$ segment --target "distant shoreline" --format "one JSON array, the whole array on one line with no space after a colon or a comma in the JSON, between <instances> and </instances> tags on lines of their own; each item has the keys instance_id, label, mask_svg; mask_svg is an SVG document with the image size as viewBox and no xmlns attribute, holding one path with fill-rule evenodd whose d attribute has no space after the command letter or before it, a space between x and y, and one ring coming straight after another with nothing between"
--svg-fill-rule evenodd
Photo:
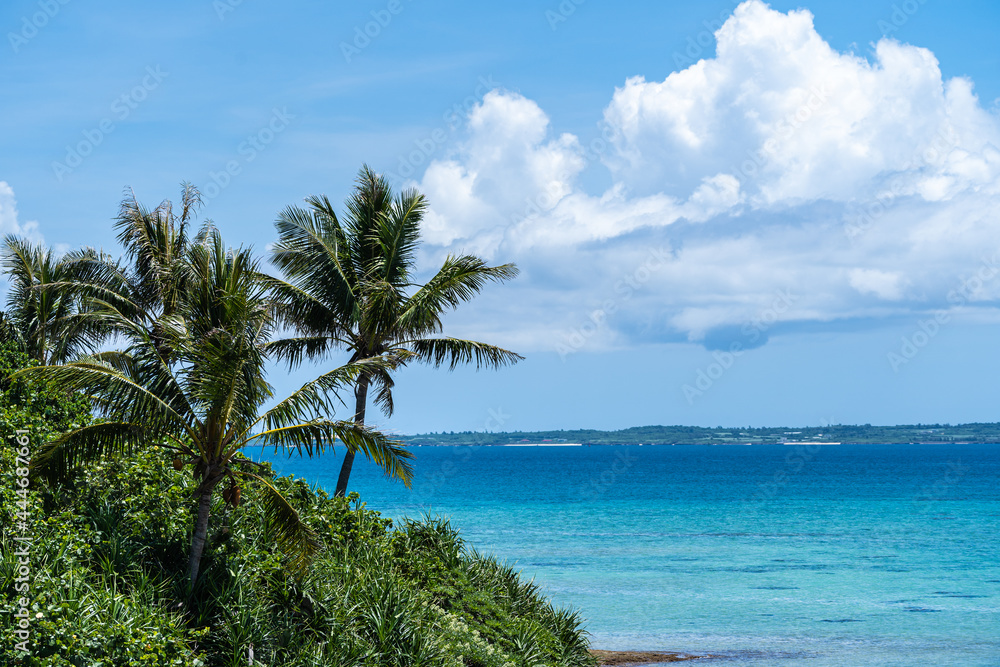
<instances>
[{"instance_id":1,"label":"distant shoreline","mask_svg":"<svg viewBox=\"0 0 1000 667\"><path fill-rule=\"evenodd\" d=\"M571 429L544 431L485 432L474 431L429 433L397 436L406 445L516 446L654 445L788 445L807 446L841 443L847 445L879 444L922 445L951 444L1000 444L1000 423L970 423L957 425L945 424L924 424L891 426L851 425L829 425L822 427L786 427L736 428L681 426L644 426L612 431L589 429Z\"/></svg>"}]
</instances>

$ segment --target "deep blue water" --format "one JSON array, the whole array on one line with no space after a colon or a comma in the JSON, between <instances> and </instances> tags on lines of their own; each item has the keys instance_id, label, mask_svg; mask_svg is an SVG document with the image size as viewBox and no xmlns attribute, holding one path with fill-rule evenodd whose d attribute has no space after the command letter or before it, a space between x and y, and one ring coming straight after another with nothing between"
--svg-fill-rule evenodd
<instances>
[{"instance_id":1,"label":"deep blue water","mask_svg":"<svg viewBox=\"0 0 1000 667\"><path fill-rule=\"evenodd\" d=\"M978 445L821 446L415 447L417 475L412 491L383 479L372 463L357 460L351 485L371 507L392 518L430 513L449 516L471 545L516 562L526 575L534 577L557 604L582 609L595 647L610 649L661 649L725 655L723 662L759 665L925 665L1000 666L1000 446ZM289 459L266 452L281 473L297 475L332 491L341 458Z\"/></svg>"}]
</instances>

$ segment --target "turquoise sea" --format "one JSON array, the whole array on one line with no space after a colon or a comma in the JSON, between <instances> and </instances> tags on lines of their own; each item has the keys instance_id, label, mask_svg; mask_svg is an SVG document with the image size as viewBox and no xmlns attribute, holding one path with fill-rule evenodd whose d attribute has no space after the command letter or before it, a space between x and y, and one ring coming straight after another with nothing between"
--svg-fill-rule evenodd
<instances>
[{"instance_id":1,"label":"turquoise sea","mask_svg":"<svg viewBox=\"0 0 1000 667\"><path fill-rule=\"evenodd\" d=\"M698 664L915 666L920 665L1000 666L1000 446L979 445L415 447L417 475L412 491L383 479L371 463L358 459L351 485L371 507L392 518L430 513L449 516L470 544L516 562L527 576L534 577L557 604L582 609L595 648L668 650L721 656ZM299 476L332 491L339 469L339 456L300 460L257 450L247 453L272 460L280 472Z\"/></svg>"}]
</instances>

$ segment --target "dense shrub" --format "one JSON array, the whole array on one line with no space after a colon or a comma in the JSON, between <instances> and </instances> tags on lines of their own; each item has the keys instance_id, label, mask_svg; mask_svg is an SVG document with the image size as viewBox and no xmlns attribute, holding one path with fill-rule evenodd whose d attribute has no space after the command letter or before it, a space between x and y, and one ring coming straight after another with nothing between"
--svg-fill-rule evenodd
<instances>
[{"instance_id":1,"label":"dense shrub","mask_svg":"<svg viewBox=\"0 0 1000 667\"><path fill-rule=\"evenodd\" d=\"M19 333L4 313L0 310L0 437L5 445L10 445L10 439L18 429L29 430L35 440L42 439L53 433L63 432L90 420L90 405L86 398L77 394L69 394L47 383L11 378L13 372L32 364Z\"/></svg>"},{"instance_id":2,"label":"dense shrub","mask_svg":"<svg viewBox=\"0 0 1000 667\"><path fill-rule=\"evenodd\" d=\"M305 577L292 577L263 527L259 494L247 493L248 502L235 510L220 501L203 575L189 600L186 594L185 561L191 523L191 478L170 468L168 452L161 449L122 463L105 463L86 470L71 487L50 488L37 485L31 496L36 509L30 530L34 543L31 598L33 654L29 660L13 652L13 628L2 631L0 663L33 665L247 665L251 650L257 665L355 665L480 667L592 664L577 615L555 610L511 568L467 549L448 522L429 518L396 526L352 497L335 499L297 479L277 478L274 483L294 502L325 546ZM13 450L7 447L1 455L4 515L14 512ZM4 543L0 580L7 601L12 600L15 565L9 540ZM1 613L14 613L9 602Z\"/></svg>"}]
</instances>

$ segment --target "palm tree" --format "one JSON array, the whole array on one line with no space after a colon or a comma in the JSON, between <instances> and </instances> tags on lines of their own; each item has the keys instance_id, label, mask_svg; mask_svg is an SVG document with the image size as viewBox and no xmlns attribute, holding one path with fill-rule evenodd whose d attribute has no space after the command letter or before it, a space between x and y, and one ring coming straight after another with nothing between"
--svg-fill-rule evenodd
<instances>
[{"instance_id":1,"label":"palm tree","mask_svg":"<svg viewBox=\"0 0 1000 667\"><path fill-rule=\"evenodd\" d=\"M495 368L523 359L513 352L480 342L441 337L443 312L473 298L490 281L502 282L518 275L513 263L492 267L473 255L448 256L434 277L422 286L411 282L420 224L427 205L424 196L410 189L395 197L385 179L363 165L342 223L327 197L308 197L309 210L291 206L281 213L276 223L279 239L272 247L271 260L284 274L284 279L269 279L281 322L294 330L297 336L274 342L270 349L293 368L305 359L320 359L340 347L351 353L350 364L387 354L394 355L403 365L410 359L452 368L465 362ZM355 424L364 425L369 388L378 389L374 401L389 416L393 410L391 367L366 367L355 383ZM334 495L345 496L355 452L347 450Z\"/></svg>"},{"instance_id":2,"label":"palm tree","mask_svg":"<svg viewBox=\"0 0 1000 667\"><path fill-rule=\"evenodd\" d=\"M35 362L45 365L69 359L87 349L94 338L72 324L79 305L78 294L68 286L72 281L73 266L63 258L57 258L51 249L13 235L7 235L0 250L0 264L12 283L7 299L8 314L14 326L19 329L26 344L26 351Z\"/></svg>"},{"instance_id":3,"label":"palm tree","mask_svg":"<svg viewBox=\"0 0 1000 667\"><path fill-rule=\"evenodd\" d=\"M169 350L162 348L166 334L162 330L176 313L192 280L191 267L184 257L196 240L190 237L189 230L202 201L199 191L190 183L181 183L181 210L175 211L173 204L168 198L151 210L139 203L131 189L126 189L114 226L125 252L121 260L92 248L86 248L68 253L64 261L73 268L72 285L84 295L85 303L93 299L113 305L128 322L144 326L159 344L164 355L169 356ZM106 328L119 326L114 322L105 320L101 335L106 338L115 334L128 335L128 329ZM78 326L93 325L94 319L83 313L76 318ZM202 227L202 237L214 229L209 223Z\"/></svg>"},{"instance_id":4,"label":"palm tree","mask_svg":"<svg viewBox=\"0 0 1000 667\"><path fill-rule=\"evenodd\" d=\"M185 182L182 186L180 213L175 213L171 200L165 200L152 211L139 204L133 192L127 188L115 224L119 240L125 248L125 262L92 248L70 251L57 260L50 250L10 235L5 238L2 253L3 267L13 280L13 288L8 296L9 313L25 334L31 356L42 364L66 361L86 350L96 349L98 343L119 332L100 327L87 312L89 297L112 303L133 322L142 323L158 337L158 319L172 315L186 287L188 267L181 259L191 243L187 231L201 202L200 192L193 186Z\"/></svg>"},{"instance_id":5,"label":"palm tree","mask_svg":"<svg viewBox=\"0 0 1000 667\"><path fill-rule=\"evenodd\" d=\"M122 350L98 353L71 363L23 370L20 374L44 377L69 390L89 394L102 421L73 430L46 443L32 461L32 469L52 479L64 478L74 469L98 459L115 459L157 445L176 452L175 468L191 467L197 486L194 494L197 510L189 556L189 578L192 585L197 581L208 532L214 490L223 485L223 498L235 507L241 502L241 482L250 482L263 493L268 522L295 570L302 570L319 543L291 505L260 472L260 465L242 456L241 449L252 443L313 455L327 450L338 438L352 451L360 451L408 485L411 478L410 454L380 433L348 421L333 421L327 418L336 389L352 384L360 374L391 369L395 359L366 360L324 373L266 411L261 408L272 399L272 389L264 377L269 342L274 320L257 264L247 249L227 250L219 233L206 226L178 260L185 264L176 271L185 276L185 289L171 305L170 314L159 314L155 332L136 319L131 302L91 296L89 314L126 344Z\"/></svg>"}]
</instances>

